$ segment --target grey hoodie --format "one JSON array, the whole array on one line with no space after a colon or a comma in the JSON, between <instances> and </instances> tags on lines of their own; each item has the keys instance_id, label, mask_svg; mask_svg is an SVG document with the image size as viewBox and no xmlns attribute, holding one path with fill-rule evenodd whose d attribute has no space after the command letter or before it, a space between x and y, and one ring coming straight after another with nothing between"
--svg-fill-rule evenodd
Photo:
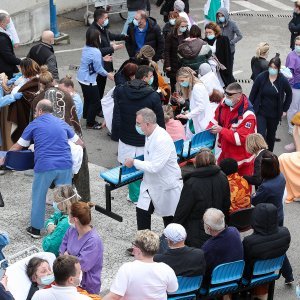
<instances>
[{"instance_id":1,"label":"grey hoodie","mask_svg":"<svg viewBox=\"0 0 300 300\"><path fill-rule=\"evenodd\" d=\"M216 16L217 22L217 23L220 27L222 31L222 35L228 37L230 42L231 52L231 53L235 52L235 44L242 39L242 35L238 27L235 22L230 19L230 16L226 8L220 8L217 12ZM225 22L223 23L222 23L218 20L217 15L219 13L223 14L225 18Z\"/></svg>"}]
</instances>

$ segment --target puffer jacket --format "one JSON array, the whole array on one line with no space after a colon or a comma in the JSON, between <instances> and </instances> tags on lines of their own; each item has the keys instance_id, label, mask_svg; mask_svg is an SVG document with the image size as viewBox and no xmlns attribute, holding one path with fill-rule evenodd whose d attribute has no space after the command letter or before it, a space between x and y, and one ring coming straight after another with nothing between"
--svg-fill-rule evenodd
<instances>
[{"instance_id":1,"label":"puffer jacket","mask_svg":"<svg viewBox=\"0 0 300 300\"><path fill-rule=\"evenodd\" d=\"M290 47L293 51L294 50L295 44L295 39L299 34L300 36L300 14L298 14L294 12L292 20L289 22L288 27L290 32L291 32Z\"/></svg>"},{"instance_id":2,"label":"puffer jacket","mask_svg":"<svg viewBox=\"0 0 300 300\"><path fill-rule=\"evenodd\" d=\"M143 147L145 143L145 136L138 134L135 128L136 122L136 112L141 109L146 107L152 109L155 113L157 117L157 123L160 127L165 128L164 117L159 94L155 91L143 81L138 79L132 80L116 87L114 91L114 104L113 119L119 118L116 116L119 115L120 122L119 133L119 137L122 142L128 145L139 147Z\"/></svg>"},{"instance_id":3,"label":"puffer jacket","mask_svg":"<svg viewBox=\"0 0 300 300\"><path fill-rule=\"evenodd\" d=\"M220 27L222 31L222 36L227 36L230 42L230 45L231 53L235 53L235 44L243 38L243 37L237 25L234 21L230 19L230 16L226 8L223 7L218 10L216 15L219 13L223 14L225 18L225 23L221 23L216 17L217 23Z\"/></svg>"},{"instance_id":4,"label":"puffer jacket","mask_svg":"<svg viewBox=\"0 0 300 300\"><path fill-rule=\"evenodd\" d=\"M278 224L277 210L276 206L270 203L261 203L256 206L252 214L252 227L254 231L252 234L244 238L243 242L244 250L244 259L246 263L245 273L247 278L252 273L252 269L255 261L259 260L275 258L285 254L289 247L291 239L289 231L286 227L279 227Z\"/></svg>"}]
</instances>

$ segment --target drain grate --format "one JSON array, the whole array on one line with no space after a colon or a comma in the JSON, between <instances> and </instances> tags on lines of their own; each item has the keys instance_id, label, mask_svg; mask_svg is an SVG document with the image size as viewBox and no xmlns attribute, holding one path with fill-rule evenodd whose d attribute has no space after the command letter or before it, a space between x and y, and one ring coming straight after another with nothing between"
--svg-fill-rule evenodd
<instances>
[{"instance_id":1,"label":"drain grate","mask_svg":"<svg viewBox=\"0 0 300 300\"><path fill-rule=\"evenodd\" d=\"M263 13L230 13L230 15L245 17L255 17L272 18L287 18L291 19L292 17L292 15L290 14L281 14Z\"/></svg>"}]
</instances>

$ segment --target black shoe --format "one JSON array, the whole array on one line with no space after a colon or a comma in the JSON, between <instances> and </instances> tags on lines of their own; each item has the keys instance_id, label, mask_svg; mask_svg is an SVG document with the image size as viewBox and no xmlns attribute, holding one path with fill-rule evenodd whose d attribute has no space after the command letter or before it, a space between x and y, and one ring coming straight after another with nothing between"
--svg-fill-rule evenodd
<instances>
[{"instance_id":1,"label":"black shoe","mask_svg":"<svg viewBox=\"0 0 300 300\"><path fill-rule=\"evenodd\" d=\"M294 278L290 278L292 279L285 279L285 285L289 285L288 286L293 284L294 280Z\"/></svg>"},{"instance_id":2,"label":"black shoe","mask_svg":"<svg viewBox=\"0 0 300 300\"><path fill-rule=\"evenodd\" d=\"M127 249L126 250L126 254L130 256L134 256L133 253L133 248L132 247Z\"/></svg>"},{"instance_id":3,"label":"black shoe","mask_svg":"<svg viewBox=\"0 0 300 300\"><path fill-rule=\"evenodd\" d=\"M28 234L32 237L37 239L40 238L41 238L40 231L40 230L30 226L31 227L27 227L26 230L27 234Z\"/></svg>"},{"instance_id":4,"label":"black shoe","mask_svg":"<svg viewBox=\"0 0 300 300\"><path fill-rule=\"evenodd\" d=\"M275 142L281 142L281 139L280 138L276 138L275 136Z\"/></svg>"}]
</instances>

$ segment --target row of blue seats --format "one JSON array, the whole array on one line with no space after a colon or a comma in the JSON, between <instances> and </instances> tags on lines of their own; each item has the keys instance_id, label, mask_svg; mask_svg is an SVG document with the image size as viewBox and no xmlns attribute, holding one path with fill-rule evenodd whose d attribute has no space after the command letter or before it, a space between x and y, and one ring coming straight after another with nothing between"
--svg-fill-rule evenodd
<instances>
[{"instance_id":1,"label":"row of blue seats","mask_svg":"<svg viewBox=\"0 0 300 300\"><path fill-rule=\"evenodd\" d=\"M177 277L179 286L178 290L176 292L168 294L168 299L173 300L183 299L187 300L198 299L208 299L212 297L219 297L228 294L235 294L244 291L250 290L257 286L269 284L269 292L268 299L273 299L275 281L280 277L280 272L285 256L285 255L276 258L256 261L254 265L252 274L250 279L243 278L245 263L243 260L223 264L215 267L212 273L210 282L207 287L202 287L203 276L185 277L181 276Z\"/></svg>"}]
</instances>

